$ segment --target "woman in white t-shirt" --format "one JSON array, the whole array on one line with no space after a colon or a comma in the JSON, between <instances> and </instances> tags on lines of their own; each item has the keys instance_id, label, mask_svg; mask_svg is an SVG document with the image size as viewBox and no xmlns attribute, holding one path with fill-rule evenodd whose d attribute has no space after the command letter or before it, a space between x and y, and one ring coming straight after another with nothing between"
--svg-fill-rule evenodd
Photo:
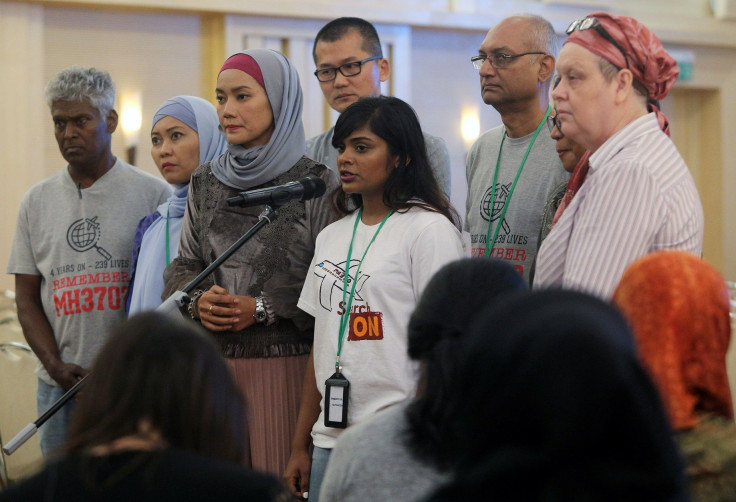
<instances>
[{"instance_id":1,"label":"woman in white t-shirt","mask_svg":"<svg viewBox=\"0 0 736 502\"><path fill-rule=\"evenodd\" d=\"M431 276L445 264L464 256L457 215L439 188L429 166L423 135L416 114L410 106L396 98L380 96L360 99L342 113L334 128L333 145L337 150L341 188L334 194L336 206L346 216L324 229L317 238L314 258L298 303L299 308L315 317L315 339L306 372L301 407L290 460L284 476L293 493L302 498L308 490L310 501L318 500L319 489L331 448L343 428L361 421L381 408L414 396L418 370L407 356L407 323L418 299ZM315 454L309 457L310 432Z\"/></svg>"}]
</instances>

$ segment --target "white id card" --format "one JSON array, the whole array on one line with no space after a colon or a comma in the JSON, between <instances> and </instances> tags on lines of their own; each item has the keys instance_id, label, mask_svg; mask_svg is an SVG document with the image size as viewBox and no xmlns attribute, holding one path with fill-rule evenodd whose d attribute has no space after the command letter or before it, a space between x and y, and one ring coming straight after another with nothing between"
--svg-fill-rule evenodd
<instances>
[{"instance_id":1,"label":"white id card","mask_svg":"<svg viewBox=\"0 0 736 502\"><path fill-rule=\"evenodd\" d=\"M340 373L335 373L325 381L325 427L346 428L348 424L347 419L348 413L349 393L350 385L348 380Z\"/></svg>"}]
</instances>

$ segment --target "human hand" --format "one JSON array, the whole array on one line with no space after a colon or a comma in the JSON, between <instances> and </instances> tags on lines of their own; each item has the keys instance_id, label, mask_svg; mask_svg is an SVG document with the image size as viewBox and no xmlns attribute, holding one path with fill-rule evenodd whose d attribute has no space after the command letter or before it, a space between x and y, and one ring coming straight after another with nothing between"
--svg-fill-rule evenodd
<instances>
[{"instance_id":1,"label":"human hand","mask_svg":"<svg viewBox=\"0 0 736 502\"><path fill-rule=\"evenodd\" d=\"M215 285L199 297L195 306L196 312L201 321L202 326L212 331L226 331L231 329L236 324L240 322L239 316L241 312L238 305L239 301L238 297L232 295L224 288Z\"/></svg>"},{"instance_id":2,"label":"human hand","mask_svg":"<svg viewBox=\"0 0 736 502\"><path fill-rule=\"evenodd\" d=\"M80 380L90 372L75 364L58 361L58 363L46 369L47 370L52 379L58 383L66 392Z\"/></svg>"},{"instance_id":3,"label":"human hand","mask_svg":"<svg viewBox=\"0 0 736 502\"><path fill-rule=\"evenodd\" d=\"M308 450L293 450L290 457L283 475L283 479L286 485L292 494L302 500L309 489L309 480L311 469L311 459Z\"/></svg>"},{"instance_id":4,"label":"human hand","mask_svg":"<svg viewBox=\"0 0 736 502\"><path fill-rule=\"evenodd\" d=\"M249 327L256 323L254 315L256 306L256 302L255 298L248 296L235 296L238 307L241 313L238 317L239 321L233 323L231 331L236 332L240 331Z\"/></svg>"}]
</instances>

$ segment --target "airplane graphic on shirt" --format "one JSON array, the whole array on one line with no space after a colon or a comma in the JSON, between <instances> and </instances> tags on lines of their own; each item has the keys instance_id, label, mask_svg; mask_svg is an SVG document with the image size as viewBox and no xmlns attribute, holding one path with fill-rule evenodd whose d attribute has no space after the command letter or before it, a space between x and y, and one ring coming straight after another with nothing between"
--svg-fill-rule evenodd
<instances>
[{"instance_id":1,"label":"airplane graphic on shirt","mask_svg":"<svg viewBox=\"0 0 736 502\"><path fill-rule=\"evenodd\" d=\"M332 312L333 306L334 291L338 292L338 302L342 302L345 279L345 261L336 264L328 260L324 260L316 265L314 272L316 276L322 279L319 288L320 305L327 311ZM354 300L363 302L360 292L370 275L361 272L355 285ZM352 271L352 274L348 276L347 289L346 295L348 296L353 286L355 272L361 260L353 259L349 267L349 272Z\"/></svg>"}]
</instances>

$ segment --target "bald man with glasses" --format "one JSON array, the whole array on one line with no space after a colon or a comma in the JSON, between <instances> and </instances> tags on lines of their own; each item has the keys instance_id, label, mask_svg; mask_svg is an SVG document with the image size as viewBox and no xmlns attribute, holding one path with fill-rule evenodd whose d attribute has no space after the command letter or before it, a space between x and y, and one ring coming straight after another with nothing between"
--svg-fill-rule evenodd
<instances>
[{"instance_id":1,"label":"bald man with glasses","mask_svg":"<svg viewBox=\"0 0 736 502\"><path fill-rule=\"evenodd\" d=\"M482 134L471 148L467 157L466 174L468 185L465 228L470 234L472 255L493 257L509 261L529 284L539 241L543 215L549 199L554 196L559 186L567 181L569 175L563 168L545 124L550 112L548 95L558 48L557 36L551 24L540 16L518 15L504 19L490 30L471 62L479 72L482 99L500 114L503 124Z\"/></svg>"},{"instance_id":2,"label":"bald man with glasses","mask_svg":"<svg viewBox=\"0 0 736 502\"><path fill-rule=\"evenodd\" d=\"M381 95L380 85L390 77L390 66L388 60L383 57L380 41L374 25L360 18L343 17L334 20L325 25L317 34L313 49L313 56L316 67L315 75L327 102L337 112L342 113L348 106L362 97ZM443 139L425 133L424 136L430 165L440 188L450 198L450 162L448 150ZM307 156L337 171L337 151L332 145L333 127L325 132L310 139L307 143Z\"/></svg>"}]
</instances>

